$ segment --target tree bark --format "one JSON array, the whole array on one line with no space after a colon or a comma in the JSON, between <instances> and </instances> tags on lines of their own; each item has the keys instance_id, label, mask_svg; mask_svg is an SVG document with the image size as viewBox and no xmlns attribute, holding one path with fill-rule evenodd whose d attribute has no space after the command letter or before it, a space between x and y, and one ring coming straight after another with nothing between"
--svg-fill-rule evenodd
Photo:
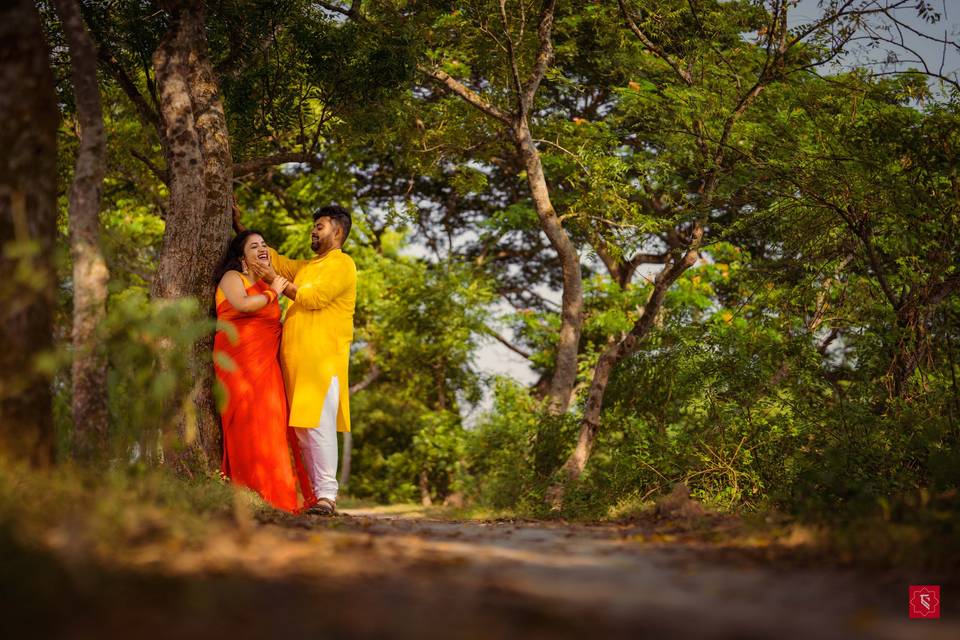
<instances>
[{"instance_id":1,"label":"tree bark","mask_svg":"<svg viewBox=\"0 0 960 640\"><path fill-rule=\"evenodd\" d=\"M568 408L576 381L580 334L583 321L583 295L582 276L579 255L569 236L563 228L552 204L539 153L532 138L527 119L522 117L516 128L516 140L527 174L528 184L541 227L556 251L561 263L563 282L561 305L561 326L557 344L556 361L548 392L549 406L552 412L564 413Z\"/></svg>"},{"instance_id":2,"label":"tree bark","mask_svg":"<svg viewBox=\"0 0 960 640\"><path fill-rule=\"evenodd\" d=\"M36 357L52 347L52 313L56 288L52 257L56 231L56 141L58 116L53 77L49 65L49 55L35 2L28 0L16 0L0 4L0 123L0 225L0 287L5 301L0 316L4 344L0 358L0 451L15 459L26 460L38 467L49 466L54 460L54 436L49 379L36 370Z\"/></svg>"},{"instance_id":3,"label":"tree bark","mask_svg":"<svg viewBox=\"0 0 960 640\"><path fill-rule=\"evenodd\" d=\"M230 237L232 164L226 121L217 83L207 51L203 5L189 2L168 2L163 5L171 15L171 23L153 56L159 95L165 155L170 178L170 204L167 217L161 257L152 291L154 298L196 297L204 309L213 296L212 274ZM220 459L221 437L212 392L212 334L195 345L192 363L196 382L193 398L197 408L197 439L190 447L191 457L212 466ZM186 432L187 420L181 420L180 436L189 443L194 435Z\"/></svg>"},{"instance_id":4,"label":"tree bark","mask_svg":"<svg viewBox=\"0 0 960 640\"><path fill-rule=\"evenodd\" d=\"M343 445L342 454L342 458L339 482L340 490L343 491L348 487L352 469L352 451L353 445L351 432L344 432L342 441Z\"/></svg>"},{"instance_id":5,"label":"tree bark","mask_svg":"<svg viewBox=\"0 0 960 640\"><path fill-rule=\"evenodd\" d=\"M429 478L426 470L421 470L419 477L419 487L421 498L421 505L425 507L429 507L433 505L429 485Z\"/></svg>"},{"instance_id":6,"label":"tree bark","mask_svg":"<svg viewBox=\"0 0 960 640\"><path fill-rule=\"evenodd\" d=\"M351 432L345 432L343 435L343 448L341 468L339 481L341 489L345 489L349 484L351 474L353 441ZM349 391L351 396L364 390L379 378L381 371L377 364L373 363L370 370L364 378L359 382L350 386ZM371 354L374 350L371 344L370 348Z\"/></svg>"},{"instance_id":7,"label":"tree bark","mask_svg":"<svg viewBox=\"0 0 960 640\"><path fill-rule=\"evenodd\" d=\"M99 245L99 216L101 189L105 171L106 140L97 75L97 51L84 23L76 0L53 0L70 49L73 87L81 136L69 198L69 220L71 255L73 263L73 320L72 337L74 356L72 368L73 386L72 404L74 425L72 446L74 456L84 461L106 453L108 433L108 414L106 380L107 364L105 355L99 347L96 332L105 315L109 272Z\"/></svg>"}]
</instances>

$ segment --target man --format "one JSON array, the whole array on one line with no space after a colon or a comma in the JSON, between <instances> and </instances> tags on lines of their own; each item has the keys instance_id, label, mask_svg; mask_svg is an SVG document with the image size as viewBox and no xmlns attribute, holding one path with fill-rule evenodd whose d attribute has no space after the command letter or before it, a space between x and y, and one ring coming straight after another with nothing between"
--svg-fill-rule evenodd
<instances>
[{"instance_id":1,"label":"man","mask_svg":"<svg viewBox=\"0 0 960 640\"><path fill-rule=\"evenodd\" d=\"M307 512L322 515L334 515L338 488L336 476L338 460L337 433L350 431L348 367L353 330L357 275L354 261L340 250L351 230L351 217L343 207L332 205L317 210L313 215L314 224L311 230L311 247L317 256L310 260L291 260L270 249L272 266L250 265L254 275L270 283L278 273L292 282L283 293L294 302L287 309L281 342L280 359L290 412L289 424L293 428L316 502Z\"/></svg>"}]
</instances>

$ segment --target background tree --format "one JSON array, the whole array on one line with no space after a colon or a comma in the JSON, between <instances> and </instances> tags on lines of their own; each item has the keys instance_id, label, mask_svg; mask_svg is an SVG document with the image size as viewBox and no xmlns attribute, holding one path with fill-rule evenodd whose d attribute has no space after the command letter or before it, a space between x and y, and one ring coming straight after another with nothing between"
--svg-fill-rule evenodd
<instances>
[{"instance_id":1,"label":"background tree","mask_svg":"<svg viewBox=\"0 0 960 640\"><path fill-rule=\"evenodd\" d=\"M495 7L487 1L465 6L440 23L436 35L451 37L431 43L432 63L419 66L422 72L446 89L505 128L521 159L532 201L542 230L557 253L562 271L562 291L559 332L556 345L554 367L547 394L554 412L566 412L575 385L583 309L582 277L579 254L555 210L538 148L531 129L536 106L537 93L554 57L553 40L556 2L548 0L536 6L526 2L509 3L503 0ZM470 80L478 86L490 85L490 90L478 92L450 73L469 69L475 76ZM536 33L527 23L528 16L537 16ZM482 50L487 57L487 62L481 62L476 55ZM491 48L498 53L496 58L488 56Z\"/></svg>"},{"instance_id":2,"label":"background tree","mask_svg":"<svg viewBox=\"0 0 960 640\"><path fill-rule=\"evenodd\" d=\"M623 109L630 143L640 161L635 179L642 189L622 199L644 201L646 212L623 219L635 228L654 227L666 222L671 225L655 234L640 235L641 251L611 241L610 226L601 227L594 244L612 279L627 287L637 266L646 262L664 262L651 283L649 294L631 328L609 339L594 369L576 447L563 466L565 481L576 480L586 465L600 422L605 387L616 364L638 347L659 321L667 293L680 276L701 258L703 244L712 235L721 236L723 225L733 223L743 204L742 186L750 175L739 168L751 145L760 144L753 121L768 119L767 113L752 114L755 109L771 110L778 96L770 96L770 88L823 66L841 54L855 33L854 24L874 9L844 2L826 7L818 20L789 29L789 3L776 0L758 5L723 4L701 1L645 8L639 24L627 2L617 2L623 21L640 44L646 57L637 59L637 74L616 109ZM739 34L752 29L759 35L754 46L744 43ZM555 502L563 495L560 483L551 491ZM626 234L627 239L637 243L637 234ZM654 106L657 100L668 100L668 104Z\"/></svg>"},{"instance_id":3,"label":"background tree","mask_svg":"<svg viewBox=\"0 0 960 640\"><path fill-rule=\"evenodd\" d=\"M72 369L73 449L75 457L88 459L107 450L108 422L107 389L107 364L96 330L105 318L109 272L99 244L99 228L100 200L103 178L106 171L106 143L97 73L97 51L83 22L78 4L73 0L55 0L55 6L69 46L72 70L72 83L81 138L78 150L71 189L69 214L71 257L73 265L73 320L72 341L74 353Z\"/></svg>"},{"instance_id":4,"label":"background tree","mask_svg":"<svg viewBox=\"0 0 960 640\"><path fill-rule=\"evenodd\" d=\"M0 265L6 302L2 312L4 344L2 359L3 373L0 379L0 435L5 452L12 457L27 460L39 467L53 462L54 444L49 380L37 356L48 355L52 345L52 316L55 285L53 266L56 214L56 133L58 120L49 55L36 6L30 1L4 3L0 11L0 78L5 88L0 97L0 115L5 123L0 136L4 151L0 166L0 236L3 248Z\"/></svg>"}]
</instances>

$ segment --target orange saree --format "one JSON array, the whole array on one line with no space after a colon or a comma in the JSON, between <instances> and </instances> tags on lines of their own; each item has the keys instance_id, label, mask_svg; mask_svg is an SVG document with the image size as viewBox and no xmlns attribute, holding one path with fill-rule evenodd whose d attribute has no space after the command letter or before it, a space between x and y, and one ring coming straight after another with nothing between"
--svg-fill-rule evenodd
<instances>
[{"instance_id":1,"label":"orange saree","mask_svg":"<svg viewBox=\"0 0 960 640\"><path fill-rule=\"evenodd\" d=\"M223 441L222 472L234 482L254 490L273 506L286 511L294 512L316 502L299 458L299 448L290 440L292 433L288 427L288 409L278 355L281 334L280 307L276 299L258 311L245 313L236 310L218 287L216 296L218 327L214 343L214 368L225 395L221 402ZM268 290L268 285L262 280L246 287L247 295L256 295ZM294 473L295 466L304 502L298 505L297 484ZM291 450L295 458L291 463Z\"/></svg>"}]
</instances>

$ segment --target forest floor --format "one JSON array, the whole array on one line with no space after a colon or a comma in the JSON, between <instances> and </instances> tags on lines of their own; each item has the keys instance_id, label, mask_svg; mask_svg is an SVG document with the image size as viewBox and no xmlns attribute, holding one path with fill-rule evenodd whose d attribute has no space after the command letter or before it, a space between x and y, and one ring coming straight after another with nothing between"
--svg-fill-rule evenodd
<instances>
[{"instance_id":1,"label":"forest floor","mask_svg":"<svg viewBox=\"0 0 960 640\"><path fill-rule=\"evenodd\" d=\"M664 638L960 638L960 621L955 614L958 577L902 570L854 568L807 551L808 534L798 527L772 535L750 533L736 518L715 516L693 520L650 519L619 523L577 524L553 521L451 519L413 506L345 509L335 518L292 516L238 509L231 517L212 518L199 536L171 536L158 511L154 524L142 516L122 546L75 533L68 523L48 530L41 545L6 553L0 579L0 634L4 637L111 638L485 638L641 637ZM909 584L942 584L943 620L908 620L907 590Z\"/></svg>"}]
</instances>

